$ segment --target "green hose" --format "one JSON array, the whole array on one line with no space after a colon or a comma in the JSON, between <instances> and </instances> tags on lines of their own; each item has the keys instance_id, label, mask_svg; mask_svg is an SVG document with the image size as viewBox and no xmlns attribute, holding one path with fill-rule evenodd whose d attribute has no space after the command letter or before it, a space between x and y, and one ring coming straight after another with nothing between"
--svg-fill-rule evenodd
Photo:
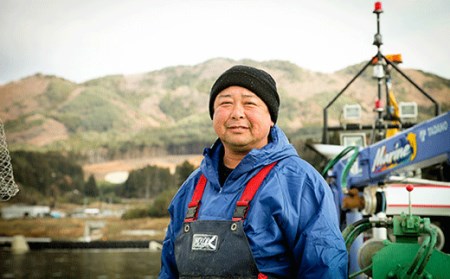
<instances>
[{"instance_id":1,"label":"green hose","mask_svg":"<svg viewBox=\"0 0 450 279\"><path fill-rule=\"evenodd\" d=\"M348 173L353 165L356 159L359 155L359 147L357 146L348 146L336 156L331 160L329 161L325 167L322 172L322 176L325 177L330 169L334 167L335 164L351 151L353 151L352 155L345 165L343 173L341 177L341 188L344 190L347 186L347 181L346 183Z\"/></svg>"},{"instance_id":2,"label":"green hose","mask_svg":"<svg viewBox=\"0 0 450 279\"><path fill-rule=\"evenodd\" d=\"M356 160L359 154L359 148L357 147L353 147L353 150L354 152L348 161L344 169L343 173L341 177L341 188L343 189L347 188L347 177L348 173Z\"/></svg>"},{"instance_id":3,"label":"green hose","mask_svg":"<svg viewBox=\"0 0 450 279\"><path fill-rule=\"evenodd\" d=\"M352 146L348 146L337 155L331 160L329 161L322 172L322 176L325 177L328 171L343 157L355 147Z\"/></svg>"},{"instance_id":4,"label":"green hose","mask_svg":"<svg viewBox=\"0 0 450 279\"><path fill-rule=\"evenodd\" d=\"M407 272L407 276L421 276L430 258L437 241L437 234L435 230L428 225L430 224L424 224L423 230L427 235L425 236L421 246L418 251L416 255Z\"/></svg>"}]
</instances>

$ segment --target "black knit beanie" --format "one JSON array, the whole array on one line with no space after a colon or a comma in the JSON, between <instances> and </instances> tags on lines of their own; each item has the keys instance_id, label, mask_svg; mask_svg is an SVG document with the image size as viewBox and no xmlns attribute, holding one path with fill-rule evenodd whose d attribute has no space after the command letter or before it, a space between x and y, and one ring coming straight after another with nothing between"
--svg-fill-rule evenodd
<instances>
[{"instance_id":1,"label":"black knit beanie","mask_svg":"<svg viewBox=\"0 0 450 279\"><path fill-rule=\"evenodd\" d=\"M218 94L223 90L231 86L241 86L251 91L264 101L268 108L271 116L271 120L276 124L280 102L279 96L277 92L276 83L270 74L262 70L252 67L240 65L236 65L224 72L216 81L212 87L210 94L209 109L211 119L213 118L214 110L214 101Z\"/></svg>"}]
</instances>

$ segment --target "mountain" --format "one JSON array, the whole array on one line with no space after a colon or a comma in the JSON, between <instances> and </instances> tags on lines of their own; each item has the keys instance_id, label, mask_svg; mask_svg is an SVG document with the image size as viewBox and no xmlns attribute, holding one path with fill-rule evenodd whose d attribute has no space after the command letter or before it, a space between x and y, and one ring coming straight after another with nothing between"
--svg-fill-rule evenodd
<instances>
[{"instance_id":1,"label":"mountain","mask_svg":"<svg viewBox=\"0 0 450 279\"><path fill-rule=\"evenodd\" d=\"M363 62L330 74L309 71L287 61L267 61L263 62L217 58L192 66L177 66L135 75L119 75L102 77L78 84L60 77L38 74L0 86L0 118L4 124L8 147L13 150L59 151L74 154L89 162L96 162L113 159L157 155L201 153L203 147L211 144L215 138L208 112L209 91L214 81L223 71L236 64L244 64L259 67L268 71L276 79L281 101L280 116L278 122L292 140L310 138L319 139L321 131L323 109L367 62ZM357 103L361 105L367 121L374 121L373 107L377 94L377 82L373 79L370 66L349 88L329 111L330 124L337 124L344 104ZM439 103L443 112L450 109L450 80L422 71L411 69L402 69L405 73ZM393 88L398 101L416 101L419 106L420 119L432 117L431 102L395 70L392 75Z\"/></svg>"}]
</instances>

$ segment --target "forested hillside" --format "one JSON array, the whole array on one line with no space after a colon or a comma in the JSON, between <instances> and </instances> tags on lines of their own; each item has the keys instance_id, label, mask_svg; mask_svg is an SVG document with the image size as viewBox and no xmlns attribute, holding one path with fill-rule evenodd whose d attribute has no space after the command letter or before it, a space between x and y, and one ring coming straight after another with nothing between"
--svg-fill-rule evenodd
<instances>
[{"instance_id":1,"label":"forested hillside","mask_svg":"<svg viewBox=\"0 0 450 279\"><path fill-rule=\"evenodd\" d=\"M10 150L55 151L70 155L84 164L119 159L172 154L199 154L205 146L209 146L215 138L207 110L209 91L214 81L223 71L236 64L245 64L260 67L271 73L276 80L281 98L281 106L278 124L284 129L292 141L320 140L323 107L341 90L362 67L364 63L353 65L331 74L313 72L286 61L273 61L259 62L248 60L213 59L197 65L171 67L151 72L133 75L119 75L102 77L79 84L58 77L39 74L0 86L0 118L4 124ZM374 121L373 107L377 94L377 82L371 77L372 71L368 70L351 86L330 111L330 124L337 124L343 104L359 103L362 107L367 121ZM412 69L403 69L413 80L442 105L442 112L450 109L450 81L435 75ZM413 100L419 104L420 119L432 117L431 103L400 75L394 72L392 82L393 88L399 102Z\"/></svg>"},{"instance_id":2,"label":"forested hillside","mask_svg":"<svg viewBox=\"0 0 450 279\"><path fill-rule=\"evenodd\" d=\"M54 207L59 203L85 204L91 200L105 201L109 203L119 202L123 199L144 199L153 201L150 214L156 216L165 215L168 202L181 184L195 168L186 161L178 166L172 174L168 168L162 168L155 166L149 166L131 171L128 178L124 183L116 184L110 184L103 181L99 183L92 175L86 178L81 166L68 157L56 152L48 152L44 153L38 152L16 151L11 153L12 164L15 181L19 186L20 191L12 201L16 203L37 204L44 204Z\"/></svg>"}]
</instances>

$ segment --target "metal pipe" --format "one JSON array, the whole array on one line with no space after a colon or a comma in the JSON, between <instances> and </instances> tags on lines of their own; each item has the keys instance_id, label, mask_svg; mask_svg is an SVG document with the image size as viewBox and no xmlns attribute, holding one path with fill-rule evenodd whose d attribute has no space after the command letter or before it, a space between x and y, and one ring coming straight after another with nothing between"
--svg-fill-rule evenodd
<instances>
[{"instance_id":1,"label":"metal pipe","mask_svg":"<svg viewBox=\"0 0 450 279\"><path fill-rule=\"evenodd\" d=\"M327 134L328 126L328 120L327 122L328 116L327 111L330 106L338 99L353 82L359 77L372 62L373 58L372 58L353 78L328 104L324 109L323 111L324 119L323 136L322 143L327 144L328 142L328 132Z\"/></svg>"},{"instance_id":2,"label":"metal pipe","mask_svg":"<svg viewBox=\"0 0 450 279\"><path fill-rule=\"evenodd\" d=\"M406 79L417 89L431 101L435 106L435 116L438 116L440 113L440 107L439 105L434 98L433 98L421 88L410 78L398 67L394 63L389 60L383 55L382 56L389 65L390 65L396 70Z\"/></svg>"}]
</instances>

